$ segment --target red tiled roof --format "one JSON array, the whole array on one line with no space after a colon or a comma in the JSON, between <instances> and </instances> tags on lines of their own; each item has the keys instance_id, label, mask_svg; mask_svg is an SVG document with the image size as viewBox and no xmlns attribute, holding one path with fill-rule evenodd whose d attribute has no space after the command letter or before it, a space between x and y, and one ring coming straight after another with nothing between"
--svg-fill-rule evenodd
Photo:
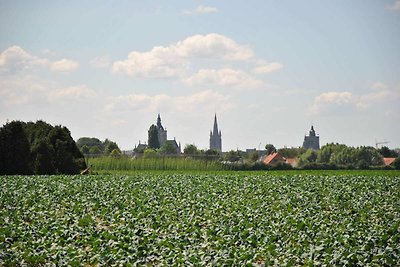
<instances>
[{"instance_id":1,"label":"red tiled roof","mask_svg":"<svg viewBox=\"0 0 400 267\"><path fill-rule=\"evenodd\" d=\"M263 161L263 163L267 165L271 163L274 159L281 161L285 161L285 158L284 158L279 154L275 152L276 153L274 153L267 155Z\"/></svg>"},{"instance_id":2,"label":"red tiled roof","mask_svg":"<svg viewBox=\"0 0 400 267\"><path fill-rule=\"evenodd\" d=\"M384 162L385 165L388 166L392 164L394 163L392 162L394 162L396 158L383 158Z\"/></svg>"}]
</instances>

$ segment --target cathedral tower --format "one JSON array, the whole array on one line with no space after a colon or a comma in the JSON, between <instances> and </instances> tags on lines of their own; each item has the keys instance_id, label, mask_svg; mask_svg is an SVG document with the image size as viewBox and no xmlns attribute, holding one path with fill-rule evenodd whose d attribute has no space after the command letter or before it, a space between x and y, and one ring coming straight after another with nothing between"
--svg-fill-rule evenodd
<instances>
[{"instance_id":1,"label":"cathedral tower","mask_svg":"<svg viewBox=\"0 0 400 267\"><path fill-rule=\"evenodd\" d=\"M222 152L222 144L221 131L218 130L218 127L216 114L215 114L213 130L211 131L210 132L210 149Z\"/></svg>"},{"instance_id":2,"label":"cathedral tower","mask_svg":"<svg viewBox=\"0 0 400 267\"><path fill-rule=\"evenodd\" d=\"M167 130L162 126L161 121L160 114L158 114L157 122L158 138L159 143L160 147L164 145L166 143L167 139Z\"/></svg>"},{"instance_id":3,"label":"cathedral tower","mask_svg":"<svg viewBox=\"0 0 400 267\"><path fill-rule=\"evenodd\" d=\"M311 130L309 131L309 135L304 137L303 148L307 149L311 149L318 150L320 149L319 142L319 136L317 136L315 131L313 127L314 126L311 126Z\"/></svg>"}]
</instances>

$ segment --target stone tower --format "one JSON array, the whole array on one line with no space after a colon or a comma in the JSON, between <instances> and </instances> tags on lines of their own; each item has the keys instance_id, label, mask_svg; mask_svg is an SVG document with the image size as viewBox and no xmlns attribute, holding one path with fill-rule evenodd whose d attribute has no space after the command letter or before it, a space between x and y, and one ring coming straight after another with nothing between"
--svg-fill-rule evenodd
<instances>
[{"instance_id":1,"label":"stone tower","mask_svg":"<svg viewBox=\"0 0 400 267\"><path fill-rule=\"evenodd\" d=\"M213 130L211 131L210 132L210 149L222 152L222 144L221 131L218 130L218 127L216 114L215 114Z\"/></svg>"},{"instance_id":2,"label":"stone tower","mask_svg":"<svg viewBox=\"0 0 400 267\"><path fill-rule=\"evenodd\" d=\"M160 147L164 145L166 143L167 139L167 130L162 126L161 121L160 114L158 114L157 123L158 136L158 140L160 145Z\"/></svg>"},{"instance_id":3,"label":"stone tower","mask_svg":"<svg viewBox=\"0 0 400 267\"><path fill-rule=\"evenodd\" d=\"M313 127L314 126L311 126L311 130L309 131L309 135L304 137L303 148L307 149L311 149L318 150L320 149L319 142L319 136L317 136L315 131Z\"/></svg>"}]
</instances>

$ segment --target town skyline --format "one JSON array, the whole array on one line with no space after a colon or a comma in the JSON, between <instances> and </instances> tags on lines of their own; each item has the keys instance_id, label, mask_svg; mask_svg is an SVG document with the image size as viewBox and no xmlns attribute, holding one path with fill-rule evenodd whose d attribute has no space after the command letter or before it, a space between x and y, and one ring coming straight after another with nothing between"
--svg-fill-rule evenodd
<instances>
[{"instance_id":1,"label":"town skyline","mask_svg":"<svg viewBox=\"0 0 400 267\"><path fill-rule=\"evenodd\" d=\"M74 139L86 136L114 140L124 150L132 149L139 141L146 141L147 131L159 112L171 139L175 138L183 144L195 144L200 148L207 148L215 112L222 135L222 151L262 147L269 143L279 147L300 147L312 124L320 137L320 144L341 143L351 146L375 146L376 142L389 141L385 145L391 148L400 148L400 12L400 0L366 1L337 1L329 3L313 0L306 4L295 1L255 1L251 5L238 1L196 1L144 2L130 1L92 3L78 1L60 2L20 1L0 1L0 124L15 120L30 121L43 120L54 125L60 124L69 128Z\"/></svg>"}]
</instances>

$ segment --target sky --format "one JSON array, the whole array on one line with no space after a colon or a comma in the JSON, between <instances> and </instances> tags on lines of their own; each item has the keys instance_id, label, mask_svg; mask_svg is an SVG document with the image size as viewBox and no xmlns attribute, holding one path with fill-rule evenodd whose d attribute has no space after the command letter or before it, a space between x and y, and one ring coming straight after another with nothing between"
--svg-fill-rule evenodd
<instances>
[{"instance_id":1,"label":"sky","mask_svg":"<svg viewBox=\"0 0 400 267\"><path fill-rule=\"evenodd\" d=\"M320 138L320 145L333 142L354 146L375 146L379 141L392 148L400 148L400 0L339 0L333 1L261 0L243 1L231 0L207 1L203 0L137 1L40 1L0 0L0 124L15 120L30 121L43 120L51 124L67 126L75 140L82 137L110 138L125 150L133 149L138 143L147 141L147 132L151 124L155 124L159 112L168 133L168 139L175 139L183 145L194 144L203 149L209 148L209 135L216 114L221 132L223 151L252 148L262 148L268 143L281 147L300 147L312 124Z\"/></svg>"}]
</instances>

